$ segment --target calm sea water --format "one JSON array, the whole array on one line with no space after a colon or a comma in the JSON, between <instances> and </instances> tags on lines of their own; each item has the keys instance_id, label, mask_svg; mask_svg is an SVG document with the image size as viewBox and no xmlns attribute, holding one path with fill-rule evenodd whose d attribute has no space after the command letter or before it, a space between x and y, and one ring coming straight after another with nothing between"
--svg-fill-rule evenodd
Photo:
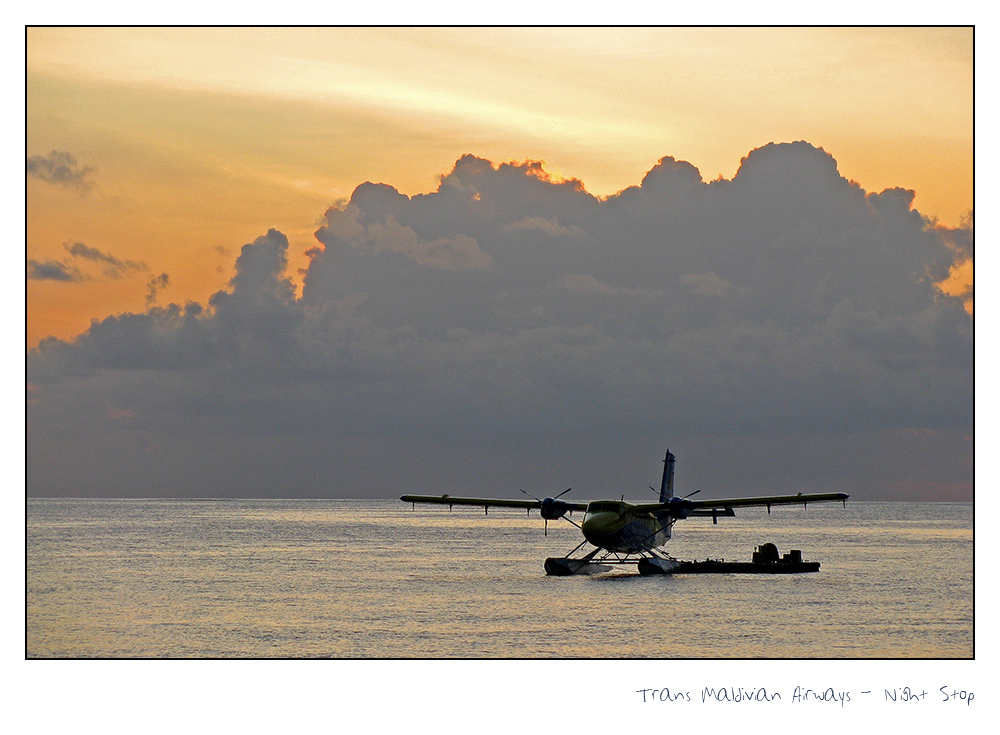
<instances>
[{"instance_id":1,"label":"calm sea water","mask_svg":"<svg viewBox=\"0 0 1000 735\"><path fill-rule=\"evenodd\" d=\"M768 541L823 564L819 573L796 575L695 575L643 578L631 566L604 576L555 578L543 574L544 558L565 555L582 540L576 527L552 522L545 537L540 518L515 511L411 507L398 501L273 500L98 500L30 499L27 503L27 557L26 654L30 657L77 657L592 658L971 658L973 654L973 529L971 504L869 503L749 510L715 524L703 517L679 522L667 550L679 559L748 560L753 547Z\"/></svg>"}]
</instances>

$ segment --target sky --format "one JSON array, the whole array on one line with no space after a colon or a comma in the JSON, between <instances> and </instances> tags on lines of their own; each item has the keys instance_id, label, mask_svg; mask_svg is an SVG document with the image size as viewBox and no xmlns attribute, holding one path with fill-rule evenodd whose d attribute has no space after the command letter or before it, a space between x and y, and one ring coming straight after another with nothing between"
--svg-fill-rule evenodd
<instances>
[{"instance_id":1,"label":"sky","mask_svg":"<svg viewBox=\"0 0 1000 735\"><path fill-rule=\"evenodd\" d=\"M403 492L540 495L572 487L581 499L607 495L646 500L667 447L678 456L677 487L712 497L753 493L846 491L857 499L972 500L973 466L973 54L970 28L532 28L339 29L33 28L27 32L26 130L27 488L31 495L130 496L396 497Z\"/></svg>"}]
</instances>

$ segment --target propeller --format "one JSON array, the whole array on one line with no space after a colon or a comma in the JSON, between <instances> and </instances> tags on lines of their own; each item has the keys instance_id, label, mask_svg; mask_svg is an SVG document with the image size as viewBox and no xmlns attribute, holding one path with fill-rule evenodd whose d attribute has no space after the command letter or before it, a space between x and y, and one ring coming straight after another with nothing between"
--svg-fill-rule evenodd
<instances>
[{"instance_id":1,"label":"propeller","mask_svg":"<svg viewBox=\"0 0 1000 735\"><path fill-rule=\"evenodd\" d=\"M687 495L684 496L680 499L685 499L700 492L700 489L692 492ZM657 489L651 486L648 486L651 491L658 494L659 492Z\"/></svg>"},{"instance_id":2,"label":"propeller","mask_svg":"<svg viewBox=\"0 0 1000 735\"><path fill-rule=\"evenodd\" d=\"M693 509L692 510L691 504L684 502L690 497L701 491L696 490L682 497L676 496L670 499L669 503L670 507L670 512L673 517L681 519L689 517Z\"/></svg>"},{"instance_id":3,"label":"propeller","mask_svg":"<svg viewBox=\"0 0 1000 735\"><path fill-rule=\"evenodd\" d=\"M521 489L519 490L527 496L540 503L540 513L545 521L544 533L547 537L547 526L548 520L554 520L562 517L569 509L568 504L557 499L570 492L572 488L568 488L554 497L547 497L541 500Z\"/></svg>"}]
</instances>

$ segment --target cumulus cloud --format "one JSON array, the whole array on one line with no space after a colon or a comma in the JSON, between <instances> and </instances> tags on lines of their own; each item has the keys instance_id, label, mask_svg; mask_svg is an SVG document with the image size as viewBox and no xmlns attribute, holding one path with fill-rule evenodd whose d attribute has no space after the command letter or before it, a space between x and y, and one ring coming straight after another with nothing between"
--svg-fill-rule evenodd
<instances>
[{"instance_id":1,"label":"cumulus cloud","mask_svg":"<svg viewBox=\"0 0 1000 735\"><path fill-rule=\"evenodd\" d=\"M460 234L450 237L440 237L430 241L421 239L412 228L400 225L392 215L388 215L384 222L376 222L369 225L354 239L353 244L358 247L367 247L375 252L385 250L403 255L418 264L447 271L488 268L492 262L490 257L482 252L475 239Z\"/></svg>"},{"instance_id":2,"label":"cumulus cloud","mask_svg":"<svg viewBox=\"0 0 1000 735\"><path fill-rule=\"evenodd\" d=\"M608 296L615 295L622 291L599 281L594 276L583 274L567 274L557 279L556 284L559 287L578 294L596 294Z\"/></svg>"},{"instance_id":3,"label":"cumulus cloud","mask_svg":"<svg viewBox=\"0 0 1000 735\"><path fill-rule=\"evenodd\" d=\"M939 272L947 268L949 277L942 285L943 290L964 300L971 313L974 296L974 286L971 275L974 252L974 217L971 210L964 216L960 227L954 228L937 225L935 230L954 252L955 256L951 262L945 261L938 265Z\"/></svg>"},{"instance_id":4,"label":"cumulus cloud","mask_svg":"<svg viewBox=\"0 0 1000 735\"><path fill-rule=\"evenodd\" d=\"M723 297L727 295L732 287L732 283L721 278L710 271L704 274L683 274L680 279L682 283L689 287L692 293L699 295Z\"/></svg>"},{"instance_id":5,"label":"cumulus cloud","mask_svg":"<svg viewBox=\"0 0 1000 735\"><path fill-rule=\"evenodd\" d=\"M558 218L547 219L540 217L526 217L525 219L506 225L505 229L509 231L521 231L536 230L555 237L560 237L573 236L583 234L577 227L564 227L559 224Z\"/></svg>"},{"instance_id":6,"label":"cumulus cloud","mask_svg":"<svg viewBox=\"0 0 1000 735\"><path fill-rule=\"evenodd\" d=\"M204 304L171 305L102 319L73 341L47 340L28 356L34 402L29 408L29 485L53 493L70 475L95 485L127 480L128 457L141 457L162 494L391 495L405 489L441 492L499 491L498 480L562 484L575 476L646 486L665 445L684 451L706 490L729 478L712 446L751 446L783 458L784 465L759 474L741 470L738 492L834 489L877 496L879 485L906 478L971 487L972 323L960 300L943 294L935 285L966 252L912 208L912 192L894 189L872 194L840 176L834 159L822 149L801 143L763 146L747 155L734 179L704 182L694 165L662 158L640 183L604 200L590 195L579 181L550 178L538 162L499 164L469 155L460 159L434 192L408 198L387 184L361 184L349 201L328 209L299 296L286 276L288 239L273 230L242 248L232 281ZM814 456L821 439L848 448L882 447L879 462L843 459L833 445L805 471L789 447ZM915 469L912 456L929 435L938 444L933 465ZM118 459L98 462L83 447L100 445ZM107 406L133 418L111 422Z\"/></svg>"},{"instance_id":7,"label":"cumulus cloud","mask_svg":"<svg viewBox=\"0 0 1000 735\"><path fill-rule=\"evenodd\" d=\"M82 194L87 193L93 186L90 176L94 172L94 167L78 165L75 157L68 152L64 151L52 150L48 156L38 155L29 156L26 160L26 174L44 181L75 190Z\"/></svg>"}]
</instances>

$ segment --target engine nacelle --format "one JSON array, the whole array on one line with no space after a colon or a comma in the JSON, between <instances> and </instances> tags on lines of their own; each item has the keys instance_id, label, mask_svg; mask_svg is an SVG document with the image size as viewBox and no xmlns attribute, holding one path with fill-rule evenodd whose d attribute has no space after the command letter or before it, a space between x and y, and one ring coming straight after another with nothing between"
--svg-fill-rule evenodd
<instances>
[{"instance_id":1,"label":"engine nacelle","mask_svg":"<svg viewBox=\"0 0 1000 735\"><path fill-rule=\"evenodd\" d=\"M669 502L669 512L672 517L676 519L684 519L689 517L693 510L692 504L684 498L676 497L672 497Z\"/></svg>"},{"instance_id":2,"label":"engine nacelle","mask_svg":"<svg viewBox=\"0 0 1000 735\"><path fill-rule=\"evenodd\" d=\"M569 510L569 506L566 502L558 500L554 498L549 497L541 500L540 513L543 519L548 520L553 520L561 518Z\"/></svg>"}]
</instances>

